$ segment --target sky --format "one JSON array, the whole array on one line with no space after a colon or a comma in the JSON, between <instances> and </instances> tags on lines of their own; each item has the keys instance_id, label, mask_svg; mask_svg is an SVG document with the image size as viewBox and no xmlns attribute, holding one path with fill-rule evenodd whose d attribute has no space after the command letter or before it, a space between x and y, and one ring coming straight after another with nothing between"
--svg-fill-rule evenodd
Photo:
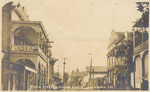
<instances>
[{"instance_id":1,"label":"sky","mask_svg":"<svg viewBox=\"0 0 150 92\"><path fill-rule=\"evenodd\" d=\"M52 45L52 56L58 60L55 64L55 71L57 71L59 65L60 66L59 71L61 74L63 71L63 59L61 58L68 58L66 61L66 71L70 73L73 70L79 69L79 71L85 71L87 66L91 65L90 64L90 60L92 57L93 61L93 66L106 66L107 64L107 56L106 58L107 51L107 47L109 43L109 40L110 34L113 29L116 31L132 31L132 27L136 19L140 18L141 14L137 11L136 7L136 3L134 3L138 0L14 0L14 1L17 5L18 1L19 1L21 5L25 7L30 20L37 21L42 21L51 41L55 41ZM2 0L4 4L10 0Z\"/></svg>"}]
</instances>

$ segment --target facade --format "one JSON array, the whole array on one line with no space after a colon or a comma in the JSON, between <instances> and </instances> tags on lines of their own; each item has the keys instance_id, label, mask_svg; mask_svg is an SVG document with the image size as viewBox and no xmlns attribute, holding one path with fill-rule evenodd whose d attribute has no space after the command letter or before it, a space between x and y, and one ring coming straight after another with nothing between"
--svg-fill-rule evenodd
<instances>
[{"instance_id":1,"label":"facade","mask_svg":"<svg viewBox=\"0 0 150 92\"><path fill-rule=\"evenodd\" d=\"M87 77L88 75L88 86L91 87L96 87L103 86L104 85L105 77L106 75L107 77L107 66L91 66L91 70L89 66L86 67L88 73Z\"/></svg>"},{"instance_id":2,"label":"facade","mask_svg":"<svg viewBox=\"0 0 150 92\"><path fill-rule=\"evenodd\" d=\"M82 85L82 88L85 84L83 82L84 75L85 76L88 74L85 72L79 72L78 68L76 71L73 70L70 76L70 80L68 82L69 86L72 87L81 87Z\"/></svg>"},{"instance_id":3,"label":"facade","mask_svg":"<svg viewBox=\"0 0 150 92\"><path fill-rule=\"evenodd\" d=\"M133 88L141 89L146 90L148 90L148 86L149 82L148 77L148 60L149 52L148 48L149 40L149 31L148 33L149 27L149 9L147 8L145 9L147 10L142 13L142 17L134 24L133 29L133 66L134 68L132 72L131 73L131 84ZM148 5L148 3L144 2L146 3L142 3L140 4L144 4Z\"/></svg>"},{"instance_id":4,"label":"facade","mask_svg":"<svg viewBox=\"0 0 150 92\"><path fill-rule=\"evenodd\" d=\"M126 32L128 33L122 32L117 32L113 30L111 33L111 38L110 36L109 43L107 57L107 70L108 82L108 86L110 86L114 88L122 88L122 89L130 86L130 67L132 60L132 33Z\"/></svg>"},{"instance_id":5,"label":"facade","mask_svg":"<svg viewBox=\"0 0 150 92\"><path fill-rule=\"evenodd\" d=\"M49 85L49 69L51 56L50 47L50 41L47 34L45 29L41 21L30 21L28 16L24 7L22 7L19 3L16 5L13 4L13 2L9 2L2 7L2 51L3 55L2 62L2 89L5 90L32 90L33 87L38 87L38 89L44 89L44 85L45 86Z\"/></svg>"}]
</instances>

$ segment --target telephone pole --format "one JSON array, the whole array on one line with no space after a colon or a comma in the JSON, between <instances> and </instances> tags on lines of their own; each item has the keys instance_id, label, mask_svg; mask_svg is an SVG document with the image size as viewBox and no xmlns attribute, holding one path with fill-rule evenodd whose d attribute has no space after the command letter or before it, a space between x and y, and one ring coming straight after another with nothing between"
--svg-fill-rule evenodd
<instances>
[{"instance_id":1,"label":"telephone pole","mask_svg":"<svg viewBox=\"0 0 150 92\"><path fill-rule=\"evenodd\" d=\"M94 87L94 66L92 72L93 70L93 89Z\"/></svg>"},{"instance_id":2,"label":"telephone pole","mask_svg":"<svg viewBox=\"0 0 150 92\"><path fill-rule=\"evenodd\" d=\"M59 77L59 67L61 66L58 66L58 74L57 74Z\"/></svg>"},{"instance_id":3,"label":"telephone pole","mask_svg":"<svg viewBox=\"0 0 150 92\"><path fill-rule=\"evenodd\" d=\"M64 63L63 72L63 85L65 88L65 68L66 60L69 58L61 58L64 60L63 65Z\"/></svg>"},{"instance_id":4,"label":"telephone pole","mask_svg":"<svg viewBox=\"0 0 150 92\"><path fill-rule=\"evenodd\" d=\"M90 72L89 83L89 88L91 83L91 79L92 67L92 57L91 59L90 68Z\"/></svg>"}]
</instances>

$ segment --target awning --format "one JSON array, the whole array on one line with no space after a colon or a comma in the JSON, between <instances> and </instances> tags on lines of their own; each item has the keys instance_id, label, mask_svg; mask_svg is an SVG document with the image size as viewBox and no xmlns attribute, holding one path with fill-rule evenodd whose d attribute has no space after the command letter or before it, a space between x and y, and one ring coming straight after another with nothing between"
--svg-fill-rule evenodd
<instances>
[{"instance_id":1,"label":"awning","mask_svg":"<svg viewBox=\"0 0 150 92\"><path fill-rule=\"evenodd\" d=\"M37 70L33 69L29 67L25 66L25 69L31 72L36 73L37 73Z\"/></svg>"}]
</instances>

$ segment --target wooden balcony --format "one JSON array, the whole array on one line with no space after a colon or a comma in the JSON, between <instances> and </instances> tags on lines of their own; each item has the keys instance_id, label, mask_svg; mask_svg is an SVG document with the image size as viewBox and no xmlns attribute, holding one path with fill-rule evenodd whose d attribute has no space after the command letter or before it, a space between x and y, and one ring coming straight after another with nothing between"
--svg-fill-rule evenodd
<instances>
[{"instance_id":1,"label":"wooden balcony","mask_svg":"<svg viewBox=\"0 0 150 92\"><path fill-rule=\"evenodd\" d=\"M36 46L23 46L13 45L12 47L11 45L11 50L16 51L31 52L37 52L38 51L38 47Z\"/></svg>"},{"instance_id":2,"label":"wooden balcony","mask_svg":"<svg viewBox=\"0 0 150 92\"><path fill-rule=\"evenodd\" d=\"M36 52L41 54L45 59L46 57L46 56L41 49L37 46L24 46L14 45L12 46L11 47L11 51L16 51L21 52L28 53L32 52L30 53L36 53Z\"/></svg>"},{"instance_id":3,"label":"wooden balcony","mask_svg":"<svg viewBox=\"0 0 150 92\"><path fill-rule=\"evenodd\" d=\"M134 47L134 55L139 53L143 51L148 49L148 40L144 42L143 43L136 47Z\"/></svg>"},{"instance_id":4,"label":"wooden balcony","mask_svg":"<svg viewBox=\"0 0 150 92\"><path fill-rule=\"evenodd\" d=\"M121 62L116 62L116 66L126 65L125 64L125 62L123 61Z\"/></svg>"},{"instance_id":5,"label":"wooden balcony","mask_svg":"<svg viewBox=\"0 0 150 92\"><path fill-rule=\"evenodd\" d=\"M107 68L110 69L120 66L118 67L122 66L125 66L126 64L125 65L125 60L120 61L120 60L117 61L116 59L116 61L108 65Z\"/></svg>"}]
</instances>

